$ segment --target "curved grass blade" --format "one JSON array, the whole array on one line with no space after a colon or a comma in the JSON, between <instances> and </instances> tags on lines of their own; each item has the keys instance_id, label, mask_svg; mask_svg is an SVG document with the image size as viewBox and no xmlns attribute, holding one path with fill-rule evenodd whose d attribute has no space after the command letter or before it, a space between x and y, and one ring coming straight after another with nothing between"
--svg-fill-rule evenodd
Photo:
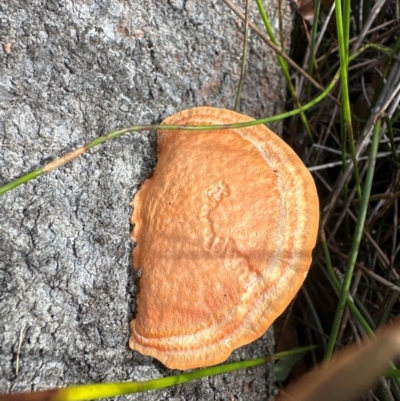
<instances>
[{"instance_id":1,"label":"curved grass blade","mask_svg":"<svg viewBox=\"0 0 400 401\"><path fill-rule=\"evenodd\" d=\"M101 144L130 132L136 132L156 130L162 129L167 130L189 130L193 131L200 130L209 130L232 129L241 128L278 121L298 114L309 109L318 103L327 96L334 87L340 76L340 70L338 70L330 83L324 91L310 102L296 109L277 115L243 123L220 125L204 125L200 126L172 125L136 125L109 132L108 134L96 138L87 144L63 156L44 166L22 176L0 187L0 196L19 186L39 177L43 174L61 166L73 160L90 149ZM391 53L391 50L379 45L371 43L364 46L357 52L350 57L349 61L354 59L365 50L369 48L374 48L380 51Z\"/></svg>"},{"instance_id":2,"label":"curved grass blade","mask_svg":"<svg viewBox=\"0 0 400 401\"><path fill-rule=\"evenodd\" d=\"M252 360L243 361L220 365L195 371L188 372L168 377L139 382L101 383L81 385L55 389L25 393L18 393L14 394L0 395L0 401L85 401L118 396L128 394L160 389L191 381L197 379L220 374L236 370L248 368L300 353L303 353L315 348L315 346L303 347Z\"/></svg>"}]
</instances>

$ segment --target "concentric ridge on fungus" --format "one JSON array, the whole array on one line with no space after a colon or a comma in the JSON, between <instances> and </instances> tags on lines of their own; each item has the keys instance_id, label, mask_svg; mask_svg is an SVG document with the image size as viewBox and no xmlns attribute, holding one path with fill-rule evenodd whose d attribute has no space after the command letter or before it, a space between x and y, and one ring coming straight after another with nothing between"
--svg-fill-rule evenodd
<instances>
[{"instance_id":1,"label":"concentric ridge on fungus","mask_svg":"<svg viewBox=\"0 0 400 401\"><path fill-rule=\"evenodd\" d=\"M226 360L233 350L260 337L288 305L304 281L311 262L311 253L316 241L318 225L318 200L314 182L309 172L291 148L265 126L213 131L158 131L158 161L153 175L143 183L132 204L134 209L131 221L134 226L132 238L137 244L133 252L134 269L142 269L136 319L131 321L130 347L142 353L156 358L169 368L186 369L213 365ZM229 110L201 107L180 112L166 119L162 124L198 125L221 124L249 121L254 119Z\"/></svg>"}]
</instances>

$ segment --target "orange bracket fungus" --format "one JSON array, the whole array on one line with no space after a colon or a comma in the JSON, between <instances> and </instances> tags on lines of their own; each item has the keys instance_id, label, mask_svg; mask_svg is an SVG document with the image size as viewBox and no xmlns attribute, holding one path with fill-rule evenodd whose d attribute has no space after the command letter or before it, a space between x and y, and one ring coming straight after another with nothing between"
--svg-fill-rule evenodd
<instances>
[{"instance_id":1,"label":"orange bracket fungus","mask_svg":"<svg viewBox=\"0 0 400 401\"><path fill-rule=\"evenodd\" d=\"M137 317L131 321L130 347L140 353L154 357L170 368L185 369L214 365L227 359L233 350L260 337L284 310L293 298L306 277L311 261L311 253L316 241L319 214L318 200L314 182L306 167L290 147L275 134L263 125L215 131L159 130L158 135L158 161L153 175L143 183L132 204L134 209L131 221L134 226L132 238L136 243L133 253L134 270L142 269L139 287ZM205 107L200 107L180 112L166 119L162 124L197 125L228 124L254 120L249 117L227 110Z\"/></svg>"}]
</instances>

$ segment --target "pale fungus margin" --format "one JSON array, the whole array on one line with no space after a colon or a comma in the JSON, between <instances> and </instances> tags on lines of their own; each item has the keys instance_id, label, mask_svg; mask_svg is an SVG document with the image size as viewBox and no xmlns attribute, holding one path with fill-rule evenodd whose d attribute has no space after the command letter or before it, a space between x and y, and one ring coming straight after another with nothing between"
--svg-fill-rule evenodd
<instances>
[{"instance_id":1,"label":"pale fungus margin","mask_svg":"<svg viewBox=\"0 0 400 401\"><path fill-rule=\"evenodd\" d=\"M153 175L145 181L132 202L133 210L131 221L134 227L131 238L136 242L133 252L134 270L142 269L139 287L137 315L131 322L130 347L140 353L154 357L170 368L185 369L214 365L227 359L233 350L260 337L283 311L297 293L307 274L318 231L319 203L313 178L295 152L279 137L263 125L215 131L158 130L158 161ZM164 120L163 124L195 125L218 124L252 121L250 117L228 110L205 107L182 111Z\"/></svg>"}]
</instances>

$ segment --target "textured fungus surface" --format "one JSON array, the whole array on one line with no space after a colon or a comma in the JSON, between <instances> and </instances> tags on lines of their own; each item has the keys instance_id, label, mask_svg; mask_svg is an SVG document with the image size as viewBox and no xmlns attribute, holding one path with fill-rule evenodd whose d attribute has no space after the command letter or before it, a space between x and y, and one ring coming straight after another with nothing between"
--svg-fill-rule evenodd
<instances>
[{"instance_id":1,"label":"textured fungus surface","mask_svg":"<svg viewBox=\"0 0 400 401\"><path fill-rule=\"evenodd\" d=\"M142 269L136 319L131 322L130 347L144 354L155 357L170 368L186 369L216 364L225 360L234 349L260 337L290 302L303 282L311 262L311 253L316 241L318 222L318 200L314 182L309 172L291 148L265 126L256 126L233 130L207 131L158 131L158 161L153 176L146 180L134 199L132 222L134 229L131 237L136 243L133 253L134 269ZM165 120L164 124L223 124L253 120L249 117L227 110L204 107L183 111Z\"/></svg>"}]
</instances>

